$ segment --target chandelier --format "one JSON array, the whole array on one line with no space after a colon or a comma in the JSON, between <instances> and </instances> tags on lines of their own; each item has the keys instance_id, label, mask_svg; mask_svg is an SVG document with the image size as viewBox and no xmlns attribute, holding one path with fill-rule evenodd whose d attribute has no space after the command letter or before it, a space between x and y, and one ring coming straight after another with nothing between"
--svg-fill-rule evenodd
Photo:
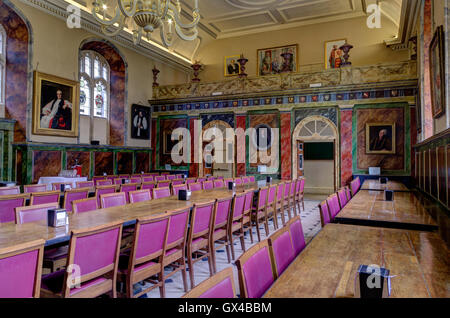
<instances>
[{"instance_id":1,"label":"chandelier","mask_svg":"<svg viewBox=\"0 0 450 318\"><path fill-rule=\"evenodd\" d=\"M192 22L186 24L181 21L181 6L179 0L109 0L117 3L114 7L114 15L108 15L111 11L107 4L108 0L94 0L92 11L93 16L101 25L102 32L108 36L115 36L123 29L131 26L127 24L128 17L132 19L132 24L133 41L137 46L140 42L144 32L148 40L152 32L159 28L162 42L165 47L170 47L173 43L173 29L180 38L186 41L192 41L196 39L198 34L197 25L200 19L198 0L195 0L194 8L192 14ZM108 30L116 28L113 32Z\"/></svg>"}]
</instances>

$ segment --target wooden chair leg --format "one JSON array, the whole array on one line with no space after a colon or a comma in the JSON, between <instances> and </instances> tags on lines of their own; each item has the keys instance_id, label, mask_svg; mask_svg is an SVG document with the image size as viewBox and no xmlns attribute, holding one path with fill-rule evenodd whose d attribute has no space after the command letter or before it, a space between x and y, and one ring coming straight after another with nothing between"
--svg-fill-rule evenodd
<instances>
[{"instance_id":1,"label":"wooden chair leg","mask_svg":"<svg viewBox=\"0 0 450 318\"><path fill-rule=\"evenodd\" d=\"M256 221L254 222L256 222L256 226L257 232L258 242L261 242L260 230L259 226L258 217L256 217Z\"/></svg>"},{"instance_id":2,"label":"wooden chair leg","mask_svg":"<svg viewBox=\"0 0 450 318\"><path fill-rule=\"evenodd\" d=\"M269 230L268 217L266 216L264 221L265 229L266 237L269 236Z\"/></svg>"},{"instance_id":3,"label":"wooden chair leg","mask_svg":"<svg viewBox=\"0 0 450 318\"><path fill-rule=\"evenodd\" d=\"M216 266L216 255L215 246L214 242L210 242L209 245L210 255L208 258L208 262L211 262L212 264L212 271L214 275L217 271ZM210 266L210 273L211 271L211 264Z\"/></svg>"},{"instance_id":4,"label":"wooden chair leg","mask_svg":"<svg viewBox=\"0 0 450 318\"><path fill-rule=\"evenodd\" d=\"M187 276L186 263L184 255L183 256L181 259L181 264L183 267L181 271L182 271L182 276L184 288L184 291L187 292L188 290Z\"/></svg>"},{"instance_id":5,"label":"wooden chair leg","mask_svg":"<svg viewBox=\"0 0 450 318\"><path fill-rule=\"evenodd\" d=\"M241 248L243 251L244 253L246 249L245 246L244 231L244 230L245 229L241 228L241 234L240 238L241 244Z\"/></svg>"},{"instance_id":6,"label":"wooden chair leg","mask_svg":"<svg viewBox=\"0 0 450 318\"><path fill-rule=\"evenodd\" d=\"M230 244L231 252L231 256L234 261L235 259L235 254L233 241L234 241L233 233L231 231L231 234L229 236Z\"/></svg>"},{"instance_id":7,"label":"wooden chair leg","mask_svg":"<svg viewBox=\"0 0 450 318\"><path fill-rule=\"evenodd\" d=\"M189 273L191 284L191 288L192 290L195 286L194 275L193 262L192 258L192 254L190 250L188 250L188 259Z\"/></svg>"},{"instance_id":8,"label":"wooden chair leg","mask_svg":"<svg viewBox=\"0 0 450 318\"><path fill-rule=\"evenodd\" d=\"M248 230L250 237L252 245L254 242L253 237L252 226L252 222L250 221L247 225Z\"/></svg>"},{"instance_id":9,"label":"wooden chair leg","mask_svg":"<svg viewBox=\"0 0 450 318\"><path fill-rule=\"evenodd\" d=\"M226 245L225 245L227 256L228 263L231 263L230 247L230 241L228 235L226 238Z\"/></svg>"},{"instance_id":10,"label":"wooden chair leg","mask_svg":"<svg viewBox=\"0 0 450 318\"><path fill-rule=\"evenodd\" d=\"M161 298L165 298L165 281L164 272L164 268L163 268L161 273L159 275L159 279L161 283L159 290L160 288L160 296Z\"/></svg>"},{"instance_id":11,"label":"wooden chair leg","mask_svg":"<svg viewBox=\"0 0 450 318\"><path fill-rule=\"evenodd\" d=\"M213 264L213 257L211 257L214 252L214 247L212 247L213 251L211 251L211 247L209 244L207 248L207 253L210 254L206 257L208 257L209 268L210 272L210 277L214 275L215 271L215 264Z\"/></svg>"}]
</instances>

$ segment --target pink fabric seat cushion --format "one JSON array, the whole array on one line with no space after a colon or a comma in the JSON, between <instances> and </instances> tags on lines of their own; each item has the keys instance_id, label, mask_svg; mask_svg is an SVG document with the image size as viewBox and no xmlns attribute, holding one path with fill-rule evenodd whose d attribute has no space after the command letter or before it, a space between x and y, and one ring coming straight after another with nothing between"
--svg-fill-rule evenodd
<instances>
[{"instance_id":1,"label":"pink fabric seat cushion","mask_svg":"<svg viewBox=\"0 0 450 318\"><path fill-rule=\"evenodd\" d=\"M290 225L290 229L292 241L294 249L295 255L297 255L304 249L306 245L303 232L302 225L300 220L296 220L295 222Z\"/></svg>"},{"instance_id":2,"label":"pink fabric seat cushion","mask_svg":"<svg viewBox=\"0 0 450 318\"><path fill-rule=\"evenodd\" d=\"M227 277L222 281L220 282L216 285L212 287L201 295L200 296L199 298L234 298L232 283L229 277Z\"/></svg>"}]
</instances>

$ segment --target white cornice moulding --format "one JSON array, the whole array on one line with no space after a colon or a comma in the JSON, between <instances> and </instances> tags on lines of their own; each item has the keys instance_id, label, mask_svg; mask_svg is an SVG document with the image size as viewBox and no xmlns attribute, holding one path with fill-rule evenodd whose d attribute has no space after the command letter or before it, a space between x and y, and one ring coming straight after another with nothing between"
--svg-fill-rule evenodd
<instances>
[{"instance_id":1,"label":"white cornice moulding","mask_svg":"<svg viewBox=\"0 0 450 318\"><path fill-rule=\"evenodd\" d=\"M117 36L111 37L105 36L101 30L101 26L100 25L91 14L81 9L81 28L91 33L111 42L119 45L160 63L165 64L185 73L192 74L191 64L187 61L188 58L181 58L143 40L139 45L134 45L131 34L122 30ZM70 3L63 0L20 0L21 2L51 15L65 21L68 16L66 9Z\"/></svg>"}]
</instances>

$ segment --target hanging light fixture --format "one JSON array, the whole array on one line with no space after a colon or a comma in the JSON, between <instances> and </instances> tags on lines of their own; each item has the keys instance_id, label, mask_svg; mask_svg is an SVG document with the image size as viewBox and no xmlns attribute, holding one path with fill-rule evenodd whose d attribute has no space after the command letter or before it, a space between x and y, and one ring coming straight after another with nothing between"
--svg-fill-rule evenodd
<instances>
[{"instance_id":1,"label":"hanging light fixture","mask_svg":"<svg viewBox=\"0 0 450 318\"><path fill-rule=\"evenodd\" d=\"M165 47L170 47L173 43L173 29L181 39L187 41L192 41L196 39L198 34L197 26L200 19L198 0L194 0L194 8L192 14L192 22L186 24L181 21L181 6L179 0L108 0L110 1L117 2L114 8L114 17L109 17L107 13L108 7L107 0L94 0L92 12L95 19L101 24L102 32L108 36L115 36L125 27L130 27L127 23L129 17L132 21L133 42L137 44L140 42L144 32L148 40L155 30L159 28L162 42ZM107 31L112 28L117 28L113 31Z\"/></svg>"}]
</instances>

